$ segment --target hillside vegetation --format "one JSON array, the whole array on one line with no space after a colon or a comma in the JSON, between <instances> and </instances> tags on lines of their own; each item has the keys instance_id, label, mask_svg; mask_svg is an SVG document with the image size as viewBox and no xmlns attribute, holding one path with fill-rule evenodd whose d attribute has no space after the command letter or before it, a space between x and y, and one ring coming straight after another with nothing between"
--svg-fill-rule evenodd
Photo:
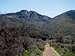
<instances>
[{"instance_id":1,"label":"hillside vegetation","mask_svg":"<svg viewBox=\"0 0 75 56\"><path fill-rule=\"evenodd\" d=\"M62 49L61 52L65 56L65 55L68 56L67 53L75 53L75 10L72 10L59 15L53 18L47 17L49 16L41 15L38 13L34 11L21 10L21 11L15 13L1 14L0 17L0 56L23 56L21 55L26 56L41 56L42 52L44 49L45 42L49 42L51 46L53 46L59 53L59 48L61 48ZM66 52L66 54L63 53ZM56 48L57 46L58 48Z\"/></svg>"}]
</instances>

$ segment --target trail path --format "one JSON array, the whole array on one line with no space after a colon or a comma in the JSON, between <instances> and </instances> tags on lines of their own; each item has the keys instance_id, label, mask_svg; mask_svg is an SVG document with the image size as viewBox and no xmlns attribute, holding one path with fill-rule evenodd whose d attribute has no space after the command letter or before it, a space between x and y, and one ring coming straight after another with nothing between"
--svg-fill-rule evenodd
<instances>
[{"instance_id":1,"label":"trail path","mask_svg":"<svg viewBox=\"0 0 75 56\"><path fill-rule=\"evenodd\" d=\"M47 43L45 46L44 53L43 51L43 56L60 56L54 49L53 47L49 47L51 46Z\"/></svg>"}]
</instances>

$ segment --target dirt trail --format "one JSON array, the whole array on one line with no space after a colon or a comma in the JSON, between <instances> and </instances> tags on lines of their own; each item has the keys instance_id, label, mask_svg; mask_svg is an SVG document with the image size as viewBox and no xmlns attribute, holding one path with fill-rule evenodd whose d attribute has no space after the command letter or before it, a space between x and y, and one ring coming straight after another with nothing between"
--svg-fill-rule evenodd
<instances>
[{"instance_id":1,"label":"dirt trail","mask_svg":"<svg viewBox=\"0 0 75 56\"><path fill-rule=\"evenodd\" d=\"M43 56L61 56L53 49L55 48L50 47L48 43L45 45L45 49L43 53Z\"/></svg>"}]
</instances>

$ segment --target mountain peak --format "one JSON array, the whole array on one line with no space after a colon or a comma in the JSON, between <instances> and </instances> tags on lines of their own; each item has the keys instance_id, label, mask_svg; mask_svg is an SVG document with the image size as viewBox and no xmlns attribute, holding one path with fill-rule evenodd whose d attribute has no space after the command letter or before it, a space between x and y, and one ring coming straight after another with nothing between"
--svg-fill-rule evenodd
<instances>
[{"instance_id":1,"label":"mountain peak","mask_svg":"<svg viewBox=\"0 0 75 56\"><path fill-rule=\"evenodd\" d=\"M16 13L20 14L28 14L28 11L26 10L22 10Z\"/></svg>"},{"instance_id":2,"label":"mountain peak","mask_svg":"<svg viewBox=\"0 0 75 56\"><path fill-rule=\"evenodd\" d=\"M75 10L70 10L65 13L67 14L75 14Z\"/></svg>"},{"instance_id":3,"label":"mountain peak","mask_svg":"<svg viewBox=\"0 0 75 56\"><path fill-rule=\"evenodd\" d=\"M75 10L71 10L69 11L68 11L64 14L68 14L66 15L72 18L75 18Z\"/></svg>"},{"instance_id":4,"label":"mountain peak","mask_svg":"<svg viewBox=\"0 0 75 56\"><path fill-rule=\"evenodd\" d=\"M26 12L28 10L22 10L19 12Z\"/></svg>"},{"instance_id":5,"label":"mountain peak","mask_svg":"<svg viewBox=\"0 0 75 56\"><path fill-rule=\"evenodd\" d=\"M75 12L75 10L70 10L67 12Z\"/></svg>"},{"instance_id":6,"label":"mountain peak","mask_svg":"<svg viewBox=\"0 0 75 56\"><path fill-rule=\"evenodd\" d=\"M68 11L63 13L59 15L58 15L55 17L53 18L60 17L66 17L66 16L71 18L75 18L75 10L70 10Z\"/></svg>"}]
</instances>

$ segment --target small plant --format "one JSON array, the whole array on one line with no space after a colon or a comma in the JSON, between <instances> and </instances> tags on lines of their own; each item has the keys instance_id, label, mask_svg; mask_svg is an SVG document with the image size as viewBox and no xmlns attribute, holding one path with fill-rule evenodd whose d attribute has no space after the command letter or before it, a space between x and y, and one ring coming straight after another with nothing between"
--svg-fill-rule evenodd
<instances>
[{"instance_id":1,"label":"small plant","mask_svg":"<svg viewBox=\"0 0 75 56\"><path fill-rule=\"evenodd\" d=\"M30 52L28 50L24 50L24 51L22 55L23 56L30 56Z\"/></svg>"},{"instance_id":2,"label":"small plant","mask_svg":"<svg viewBox=\"0 0 75 56\"><path fill-rule=\"evenodd\" d=\"M75 56L75 54L69 51L65 51L64 49L64 53L61 55L66 56ZM62 52L61 53L62 49L58 47L55 47L55 49L60 55Z\"/></svg>"}]
</instances>

